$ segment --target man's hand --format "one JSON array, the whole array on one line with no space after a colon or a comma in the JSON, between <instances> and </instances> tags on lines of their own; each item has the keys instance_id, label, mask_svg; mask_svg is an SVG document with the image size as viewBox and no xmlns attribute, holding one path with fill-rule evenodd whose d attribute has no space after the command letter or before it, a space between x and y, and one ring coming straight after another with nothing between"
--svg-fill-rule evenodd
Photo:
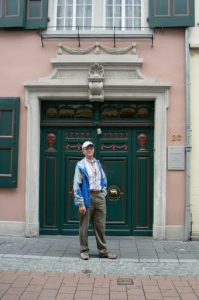
<instances>
[{"instance_id":1,"label":"man's hand","mask_svg":"<svg viewBox=\"0 0 199 300\"><path fill-rule=\"evenodd\" d=\"M84 206L80 206L79 209L79 213L84 215L86 212L86 207Z\"/></svg>"}]
</instances>

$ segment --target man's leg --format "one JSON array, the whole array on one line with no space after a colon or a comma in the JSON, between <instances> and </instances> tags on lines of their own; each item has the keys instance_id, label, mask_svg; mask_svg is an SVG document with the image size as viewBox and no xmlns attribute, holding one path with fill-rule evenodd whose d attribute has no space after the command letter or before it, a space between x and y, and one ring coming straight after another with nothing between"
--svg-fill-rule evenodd
<instances>
[{"instance_id":1,"label":"man's leg","mask_svg":"<svg viewBox=\"0 0 199 300\"><path fill-rule=\"evenodd\" d=\"M93 199L95 203L95 207L92 216L92 220L96 238L97 246L99 253L103 253L107 251L107 247L106 243L105 232L106 212L106 207L105 198L103 194L101 193L99 194L94 196L95 199Z\"/></svg>"},{"instance_id":2,"label":"man's leg","mask_svg":"<svg viewBox=\"0 0 199 300\"><path fill-rule=\"evenodd\" d=\"M117 257L117 255L110 252L107 248L105 233L106 213L106 204L104 195L101 193L97 195L96 194L95 203L95 209L93 213L93 219L92 217L95 232L98 250L99 252L99 256L103 258L114 259L118 258Z\"/></svg>"},{"instance_id":3,"label":"man's leg","mask_svg":"<svg viewBox=\"0 0 199 300\"><path fill-rule=\"evenodd\" d=\"M79 219L80 217L79 224L79 230L80 248L80 252L89 252L88 243L88 236L89 218L89 211L87 210L85 214L86 215L80 214L79 215Z\"/></svg>"}]
</instances>

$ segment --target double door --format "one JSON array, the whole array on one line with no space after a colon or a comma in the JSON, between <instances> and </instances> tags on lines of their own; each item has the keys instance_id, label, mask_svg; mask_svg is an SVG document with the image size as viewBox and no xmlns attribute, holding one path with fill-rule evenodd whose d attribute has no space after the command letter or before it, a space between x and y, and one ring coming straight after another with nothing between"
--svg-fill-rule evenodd
<instances>
[{"instance_id":1,"label":"double door","mask_svg":"<svg viewBox=\"0 0 199 300\"><path fill-rule=\"evenodd\" d=\"M79 216L77 208L73 204L73 179L76 162L84 158L80 147L84 141L89 140L95 144L95 157L100 160L107 177L108 183L108 193L106 198L107 212L106 233L109 235L152 235L153 213L153 128L145 126L137 126L133 127L123 126L97 128L99 127L94 125L91 127L86 126L79 127L71 126L43 126L41 129L41 147L40 180L40 234L51 234L74 235L78 234L78 222ZM89 231L92 233L92 226Z\"/></svg>"}]
</instances>

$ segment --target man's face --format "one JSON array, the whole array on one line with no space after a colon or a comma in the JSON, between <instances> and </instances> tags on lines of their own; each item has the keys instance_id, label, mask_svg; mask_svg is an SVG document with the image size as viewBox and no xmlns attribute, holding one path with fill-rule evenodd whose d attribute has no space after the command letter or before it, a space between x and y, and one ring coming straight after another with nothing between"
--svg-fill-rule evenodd
<instances>
[{"instance_id":1,"label":"man's face","mask_svg":"<svg viewBox=\"0 0 199 300\"><path fill-rule=\"evenodd\" d=\"M83 149L83 153L87 159L91 160L92 158L93 160L94 152L94 146L92 145L91 145L87 146L87 147Z\"/></svg>"}]
</instances>

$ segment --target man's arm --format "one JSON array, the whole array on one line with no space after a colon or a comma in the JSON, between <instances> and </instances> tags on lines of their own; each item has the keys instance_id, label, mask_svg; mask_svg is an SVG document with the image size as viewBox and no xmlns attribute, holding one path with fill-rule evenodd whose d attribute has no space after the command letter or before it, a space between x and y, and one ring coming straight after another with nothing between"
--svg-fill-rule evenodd
<instances>
[{"instance_id":1,"label":"man's arm","mask_svg":"<svg viewBox=\"0 0 199 300\"><path fill-rule=\"evenodd\" d=\"M105 197L107 194L107 178L105 173L100 163L101 171L102 181L103 183L102 192L104 195Z\"/></svg>"},{"instance_id":2,"label":"man's arm","mask_svg":"<svg viewBox=\"0 0 199 300\"><path fill-rule=\"evenodd\" d=\"M74 178L73 185L74 197L74 201L76 206L79 206L79 210L80 214L85 214L86 212L86 208L84 202L84 200L82 194L81 188L82 180L83 176L80 170L76 164L76 166Z\"/></svg>"}]
</instances>

